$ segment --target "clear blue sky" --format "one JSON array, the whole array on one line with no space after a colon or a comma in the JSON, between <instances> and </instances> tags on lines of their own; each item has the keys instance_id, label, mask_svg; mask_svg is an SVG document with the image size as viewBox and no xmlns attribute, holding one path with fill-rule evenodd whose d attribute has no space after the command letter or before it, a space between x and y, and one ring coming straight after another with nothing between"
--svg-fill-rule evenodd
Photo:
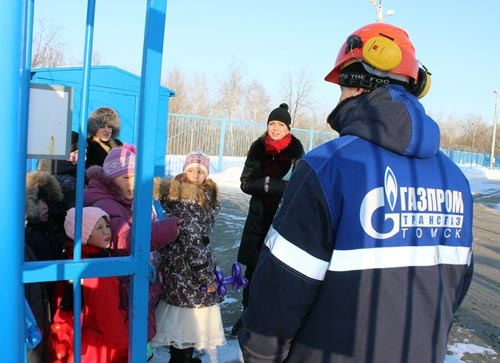
<instances>
[{"instance_id":1,"label":"clear blue sky","mask_svg":"<svg viewBox=\"0 0 500 363\"><path fill-rule=\"evenodd\" d=\"M204 74L212 84L224 77L224 72L232 61L243 64L247 73L247 82L256 79L268 90L273 105L280 103L279 85L287 73L306 70L314 87L319 109L326 112L333 108L339 97L338 86L325 82L323 78L333 66L338 51L348 35L359 27L376 20L376 12L369 0L252 0L168 0L163 62L164 74L174 67L179 68L190 79L197 72ZM488 125L493 121L495 101L493 89L500 90L500 30L499 26L500 0L459 1L443 0L402 1L382 0L384 12L392 8L396 13L385 17L385 22L400 26L408 32L415 46L418 59L432 72L432 86L430 92L422 101L428 112L439 117L463 118L468 114L480 115ZM94 50L99 54L102 64L111 64L140 75L146 0L97 0L94 40ZM73 60L82 59L86 5L85 0L35 0L35 23L40 17L60 28L63 41Z\"/></svg>"}]
</instances>

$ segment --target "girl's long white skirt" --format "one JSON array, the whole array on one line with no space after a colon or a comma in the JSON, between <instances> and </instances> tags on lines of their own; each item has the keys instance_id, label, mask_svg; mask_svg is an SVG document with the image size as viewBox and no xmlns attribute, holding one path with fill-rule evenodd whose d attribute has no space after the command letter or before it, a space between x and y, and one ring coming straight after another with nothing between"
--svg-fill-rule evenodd
<instances>
[{"instance_id":1,"label":"girl's long white skirt","mask_svg":"<svg viewBox=\"0 0 500 363\"><path fill-rule=\"evenodd\" d=\"M153 346L159 346L172 345L178 349L193 348L197 350L212 350L217 346L226 344L219 304L208 307L196 308L179 307L170 305L160 300L156 312L157 333L151 342Z\"/></svg>"}]
</instances>

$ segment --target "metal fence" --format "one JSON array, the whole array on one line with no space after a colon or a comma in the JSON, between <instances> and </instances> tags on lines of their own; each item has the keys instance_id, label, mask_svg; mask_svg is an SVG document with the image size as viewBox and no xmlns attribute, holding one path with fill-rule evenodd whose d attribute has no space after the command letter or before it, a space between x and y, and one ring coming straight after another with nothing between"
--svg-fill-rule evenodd
<instances>
[{"instance_id":1,"label":"metal fence","mask_svg":"<svg viewBox=\"0 0 500 363\"><path fill-rule=\"evenodd\" d=\"M242 121L178 114L169 114L168 122L167 147L165 161L165 175L174 175L181 172L185 157L190 151L199 150L210 156L211 168L212 172L220 172L232 167L242 167L250 145L266 131L266 124L261 122ZM292 132L302 143L306 152L328 141L338 137L338 133L292 128ZM473 167L479 166L490 167L490 155L450 149L442 149L457 165ZM500 157L494 163L494 169L500 169Z\"/></svg>"},{"instance_id":2,"label":"metal fence","mask_svg":"<svg viewBox=\"0 0 500 363\"><path fill-rule=\"evenodd\" d=\"M168 123L168 134L166 154L166 176L181 172L184 160L181 156L185 156L191 151L199 150L210 156L212 171L220 172L228 168L242 166L250 145L266 131L266 124L257 122L231 120L189 115L169 114ZM329 132L292 128L292 134L301 141L306 152L325 142L338 137L337 132Z\"/></svg>"},{"instance_id":3,"label":"metal fence","mask_svg":"<svg viewBox=\"0 0 500 363\"><path fill-rule=\"evenodd\" d=\"M479 166L484 167L490 167L491 155L487 154L483 154L457 150L445 149L441 150L449 157L458 165L462 166L475 167ZM493 169L500 169L500 158L494 158Z\"/></svg>"}]
</instances>

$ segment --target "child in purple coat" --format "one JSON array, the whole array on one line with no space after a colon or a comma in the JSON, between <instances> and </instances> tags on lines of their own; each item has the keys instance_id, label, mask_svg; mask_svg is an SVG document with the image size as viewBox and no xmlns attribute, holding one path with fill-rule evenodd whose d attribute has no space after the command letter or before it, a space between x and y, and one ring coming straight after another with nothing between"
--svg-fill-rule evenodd
<instances>
[{"instance_id":1,"label":"child in purple coat","mask_svg":"<svg viewBox=\"0 0 500 363\"><path fill-rule=\"evenodd\" d=\"M109 215L112 237L111 252L113 256L125 256L130 255L131 247L132 209L134 193L135 159L136 153L134 145L125 145L110 150L102 166L91 166L86 172L88 183L84 191L84 205L98 207L104 210ZM152 214L150 246L152 251L158 250L175 241L180 233L180 220L176 217L166 218L158 220L151 205ZM156 333L155 308L150 300L148 315L148 342ZM126 287L120 291L125 293L121 300L123 304L127 305L129 300L128 296L129 288L129 277L125 276L119 279Z\"/></svg>"}]
</instances>

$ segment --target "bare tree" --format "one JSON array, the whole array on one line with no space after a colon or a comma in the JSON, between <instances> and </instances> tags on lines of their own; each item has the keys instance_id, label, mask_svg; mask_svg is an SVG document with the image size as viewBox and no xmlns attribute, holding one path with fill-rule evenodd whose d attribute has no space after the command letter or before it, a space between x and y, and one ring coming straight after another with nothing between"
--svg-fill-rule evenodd
<instances>
[{"instance_id":1,"label":"bare tree","mask_svg":"<svg viewBox=\"0 0 500 363\"><path fill-rule=\"evenodd\" d=\"M102 64L102 61L100 53L93 51L92 58L92 65L98 65Z\"/></svg>"},{"instance_id":2,"label":"bare tree","mask_svg":"<svg viewBox=\"0 0 500 363\"><path fill-rule=\"evenodd\" d=\"M43 67L54 67L63 65L64 61L64 50L65 46L63 42L61 41L60 28L54 26L42 18L39 22L37 29L34 33L32 43L32 57L31 64L32 68Z\"/></svg>"},{"instance_id":3,"label":"bare tree","mask_svg":"<svg viewBox=\"0 0 500 363\"><path fill-rule=\"evenodd\" d=\"M267 122L267 116L270 110L270 98L267 93L265 89L257 80L253 80L246 88L245 97L245 110L243 114L245 119L260 122Z\"/></svg>"},{"instance_id":4,"label":"bare tree","mask_svg":"<svg viewBox=\"0 0 500 363\"><path fill-rule=\"evenodd\" d=\"M203 116L213 116L213 113L208 91L207 82L205 75L197 72L189 88L188 93L187 107L186 111L194 115Z\"/></svg>"},{"instance_id":5,"label":"bare tree","mask_svg":"<svg viewBox=\"0 0 500 363\"><path fill-rule=\"evenodd\" d=\"M163 85L175 91L176 95L170 99L169 104L169 112L179 114L187 112L188 106L189 101L187 93L187 87L186 83L185 78L182 72L179 68L173 68L168 74L166 80Z\"/></svg>"},{"instance_id":6,"label":"bare tree","mask_svg":"<svg viewBox=\"0 0 500 363\"><path fill-rule=\"evenodd\" d=\"M446 149L456 149L461 135L460 131L462 127L459 123L454 117L450 116L445 120L441 117L433 117L439 125L441 137L440 138L440 147Z\"/></svg>"},{"instance_id":7,"label":"bare tree","mask_svg":"<svg viewBox=\"0 0 500 363\"><path fill-rule=\"evenodd\" d=\"M313 87L309 77L308 71L306 69L302 69L295 74L288 72L285 76L281 84L282 96L286 103L288 103L292 121L291 124L292 127L302 127L310 123L310 118L307 117L313 109L312 98Z\"/></svg>"},{"instance_id":8,"label":"bare tree","mask_svg":"<svg viewBox=\"0 0 500 363\"><path fill-rule=\"evenodd\" d=\"M242 102L245 90L243 80L246 72L243 65L235 61L232 61L228 68L227 78L222 79L219 83L218 97L215 103L218 115L230 119L235 119L242 116Z\"/></svg>"},{"instance_id":9,"label":"bare tree","mask_svg":"<svg viewBox=\"0 0 500 363\"><path fill-rule=\"evenodd\" d=\"M461 134L459 140L459 145L468 151L485 153L488 152L488 148L491 140L491 134L488 127L481 117L483 116L468 114L459 124L461 130Z\"/></svg>"},{"instance_id":10,"label":"bare tree","mask_svg":"<svg viewBox=\"0 0 500 363\"><path fill-rule=\"evenodd\" d=\"M328 114L323 111L324 112L313 111L306 121L309 122L305 125L301 125L302 128L307 129L315 130L328 133L333 132L337 132L332 129L332 128L327 122L327 118Z\"/></svg>"}]
</instances>

